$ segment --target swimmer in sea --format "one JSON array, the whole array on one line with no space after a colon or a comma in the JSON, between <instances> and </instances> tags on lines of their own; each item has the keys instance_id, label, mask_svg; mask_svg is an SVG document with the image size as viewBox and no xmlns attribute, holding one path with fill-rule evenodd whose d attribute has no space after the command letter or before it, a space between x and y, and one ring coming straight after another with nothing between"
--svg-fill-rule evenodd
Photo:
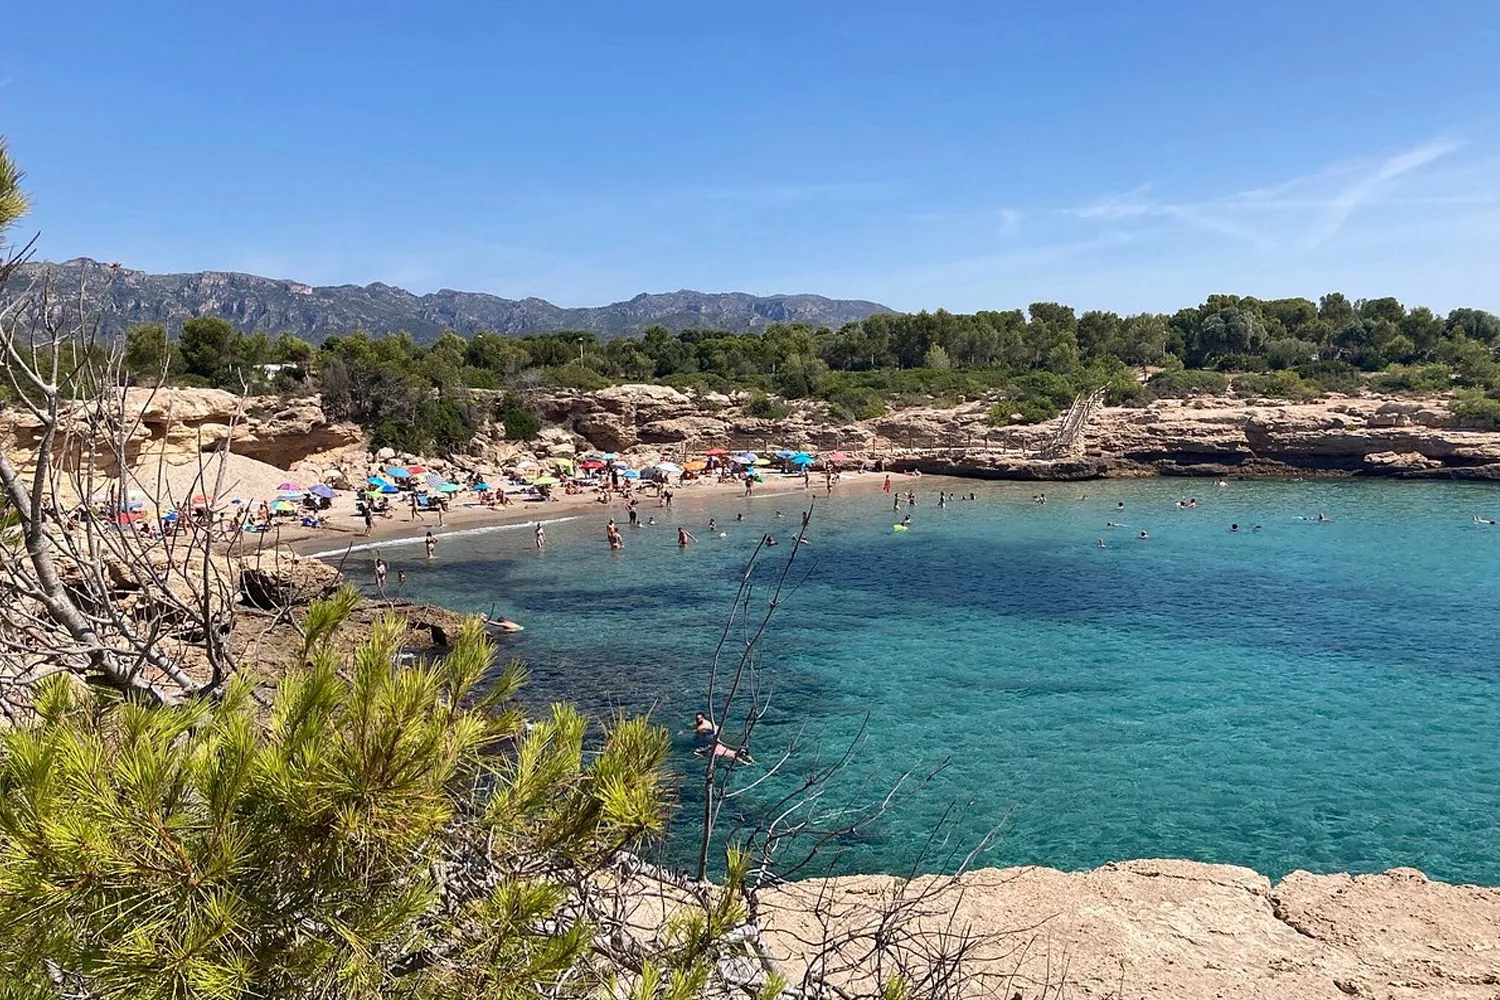
<instances>
[{"instance_id":1,"label":"swimmer in sea","mask_svg":"<svg viewBox=\"0 0 1500 1000\"><path fill-rule=\"evenodd\" d=\"M648 526L654 526L657 522L653 515L648 517L647 522L646 522Z\"/></svg>"},{"instance_id":2,"label":"swimmer in sea","mask_svg":"<svg viewBox=\"0 0 1500 1000\"><path fill-rule=\"evenodd\" d=\"M738 522L743 521L743 512L741 512L736 514L735 520Z\"/></svg>"},{"instance_id":3,"label":"swimmer in sea","mask_svg":"<svg viewBox=\"0 0 1500 1000\"><path fill-rule=\"evenodd\" d=\"M1123 525L1110 521L1106 523L1106 528L1114 528L1123 527Z\"/></svg>"},{"instance_id":4,"label":"swimmer in sea","mask_svg":"<svg viewBox=\"0 0 1500 1000\"><path fill-rule=\"evenodd\" d=\"M1125 505L1124 505L1123 501L1117 502L1117 510L1123 510Z\"/></svg>"},{"instance_id":5,"label":"swimmer in sea","mask_svg":"<svg viewBox=\"0 0 1500 1000\"><path fill-rule=\"evenodd\" d=\"M691 542L696 542L696 538L684 527L680 526L678 530L678 545L685 548Z\"/></svg>"},{"instance_id":6,"label":"swimmer in sea","mask_svg":"<svg viewBox=\"0 0 1500 1000\"><path fill-rule=\"evenodd\" d=\"M1149 538L1148 532L1142 529L1139 533L1139 538L1144 540Z\"/></svg>"},{"instance_id":7,"label":"swimmer in sea","mask_svg":"<svg viewBox=\"0 0 1500 1000\"><path fill-rule=\"evenodd\" d=\"M1103 537L1096 539L1097 547L1101 549L1107 547Z\"/></svg>"},{"instance_id":8,"label":"swimmer in sea","mask_svg":"<svg viewBox=\"0 0 1500 1000\"><path fill-rule=\"evenodd\" d=\"M1329 522L1330 520L1323 512L1319 512L1316 519L1318 522L1323 523Z\"/></svg>"},{"instance_id":9,"label":"swimmer in sea","mask_svg":"<svg viewBox=\"0 0 1500 1000\"><path fill-rule=\"evenodd\" d=\"M710 516L707 527L709 531L712 532L716 531L716 522L714 518Z\"/></svg>"},{"instance_id":10,"label":"swimmer in sea","mask_svg":"<svg viewBox=\"0 0 1500 1000\"><path fill-rule=\"evenodd\" d=\"M694 730L695 734L713 736L717 731L716 726L711 720L707 719L703 713L697 712L694 718Z\"/></svg>"},{"instance_id":11,"label":"swimmer in sea","mask_svg":"<svg viewBox=\"0 0 1500 1000\"><path fill-rule=\"evenodd\" d=\"M1494 525L1497 523L1495 520L1476 515L1473 522L1489 525Z\"/></svg>"},{"instance_id":12,"label":"swimmer in sea","mask_svg":"<svg viewBox=\"0 0 1500 1000\"><path fill-rule=\"evenodd\" d=\"M1258 532L1262 530L1262 525L1258 524L1254 524L1252 528L1252 532Z\"/></svg>"},{"instance_id":13,"label":"swimmer in sea","mask_svg":"<svg viewBox=\"0 0 1500 1000\"><path fill-rule=\"evenodd\" d=\"M1232 523L1229 530L1232 532L1239 532L1239 527L1237 523Z\"/></svg>"},{"instance_id":14,"label":"swimmer in sea","mask_svg":"<svg viewBox=\"0 0 1500 1000\"><path fill-rule=\"evenodd\" d=\"M902 526L910 526L912 518L910 514L906 514L903 518L901 522Z\"/></svg>"},{"instance_id":15,"label":"swimmer in sea","mask_svg":"<svg viewBox=\"0 0 1500 1000\"><path fill-rule=\"evenodd\" d=\"M764 543L767 546L774 546L778 544L774 536L768 535L765 536Z\"/></svg>"}]
</instances>

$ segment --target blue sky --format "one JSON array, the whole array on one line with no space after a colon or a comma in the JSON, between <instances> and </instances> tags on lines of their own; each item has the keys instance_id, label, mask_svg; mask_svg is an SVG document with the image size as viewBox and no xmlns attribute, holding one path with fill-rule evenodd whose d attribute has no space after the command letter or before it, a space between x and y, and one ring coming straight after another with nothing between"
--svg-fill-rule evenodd
<instances>
[{"instance_id":1,"label":"blue sky","mask_svg":"<svg viewBox=\"0 0 1500 1000\"><path fill-rule=\"evenodd\" d=\"M445 286L584 306L674 288L817 293L879 300L897 308L1004 309L1044 298L1117 311L1176 308L1219 290L1273 297L1341 289L1352 297L1394 294L1411 303L1500 309L1500 4L1483 2L1067 2L660 2L127 4L116 2L17 6L0 37L0 128L27 172L45 257L85 255L150 270L241 270L320 283L384 281L424 292Z\"/></svg>"}]
</instances>

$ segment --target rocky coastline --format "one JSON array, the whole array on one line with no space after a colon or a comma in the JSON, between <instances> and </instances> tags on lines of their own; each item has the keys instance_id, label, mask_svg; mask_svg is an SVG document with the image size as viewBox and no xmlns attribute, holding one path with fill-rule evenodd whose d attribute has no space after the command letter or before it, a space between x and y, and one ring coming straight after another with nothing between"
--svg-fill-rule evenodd
<instances>
[{"instance_id":1,"label":"rocky coastline","mask_svg":"<svg viewBox=\"0 0 1500 1000\"><path fill-rule=\"evenodd\" d=\"M125 408L141 412L124 451L127 464L157 462L176 467L218 452L228 440L235 455L341 489L358 486L369 468L392 459L419 459L433 467L488 471L518 457L567 458L588 451L614 452L642 461L678 457L717 445L739 448L793 447L845 452L894 470L994 479L1058 480L1165 475L1227 477L1365 476L1500 480L1500 431L1474 427L1452 412L1446 397L1336 396L1303 403L1221 397L1159 400L1144 406L1099 408L1064 452L1049 454L1063 420L992 427L988 399L906 406L865 421L838 420L820 401L787 401L785 417L758 417L746 412L747 397L712 393L691 394L660 385L623 385L595 391L533 389L525 395L543 421L538 436L528 441L508 441L500 424L487 420L461 455L404 456L372 450L358 425L329 418L316 395L241 399L219 389L166 389L128 401ZM24 466L41 438L30 415L13 407L0 412L0 442ZM474 391L482 405L488 394Z\"/></svg>"}]
</instances>

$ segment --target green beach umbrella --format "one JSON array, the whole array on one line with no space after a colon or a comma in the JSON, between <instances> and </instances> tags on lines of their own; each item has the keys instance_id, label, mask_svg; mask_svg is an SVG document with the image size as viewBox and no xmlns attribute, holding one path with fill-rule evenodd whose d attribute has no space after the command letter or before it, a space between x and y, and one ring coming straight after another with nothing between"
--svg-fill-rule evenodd
<instances>
[{"instance_id":1,"label":"green beach umbrella","mask_svg":"<svg viewBox=\"0 0 1500 1000\"><path fill-rule=\"evenodd\" d=\"M556 477L548 476L542 476L532 480L532 484L536 486L549 486L557 484L559 481Z\"/></svg>"}]
</instances>

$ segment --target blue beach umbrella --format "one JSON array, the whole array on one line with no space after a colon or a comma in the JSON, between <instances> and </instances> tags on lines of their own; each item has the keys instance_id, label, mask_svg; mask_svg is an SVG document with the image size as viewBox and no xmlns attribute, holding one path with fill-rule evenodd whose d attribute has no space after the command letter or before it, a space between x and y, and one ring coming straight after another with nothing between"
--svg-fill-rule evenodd
<instances>
[{"instance_id":1,"label":"blue beach umbrella","mask_svg":"<svg viewBox=\"0 0 1500 1000\"><path fill-rule=\"evenodd\" d=\"M620 473L625 479L638 479L640 476L640 472L633 469L627 469Z\"/></svg>"},{"instance_id":2,"label":"blue beach umbrella","mask_svg":"<svg viewBox=\"0 0 1500 1000\"><path fill-rule=\"evenodd\" d=\"M783 449L775 452L775 457L783 459L792 459L797 453L790 450Z\"/></svg>"},{"instance_id":3,"label":"blue beach umbrella","mask_svg":"<svg viewBox=\"0 0 1500 1000\"><path fill-rule=\"evenodd\" d=\"M307 491L315 496L326 499L333 499L335 496L335 491L330 487L324 484L316 484Z\"/></svg>"},{"instance_id":4,"label":"blue beach umbrella","mask_svg":"<svg viewBox=\"0 0 1500 1000\"><path fill-rule=\"evenodd\" d=\"M367 478L367 484L377 488L383 487L391 484L382 477L376 476L371 476Z\"/></svg>"},{"instance_id":5,"label":"blue beach umbrella","mask_svg":"<svg viewBox=\"0 0 1500 1000\"><path fill-rule=\"evenodd\" d=\"M457 484L449 482L438 485L436 488L439 492L448 493L454 493L462 490L462 487Z\"/></svg>"},{"instance_id":6,"label":"blue beach umbrella","mask_svg":"<svg viewBox=\"0 0 1500 1000\"><path fill-rule=\"evenodd\" d=\"M601 456L603 460L610 461L618 458L618 454L614 452L606 452Z\"/></svg>"},{"instance_id":7,"label":"blue beach umbrella","mask_svg":"<svg viewBox=\"0 0 1500 1000\"><path fill-rule=\"evenodd\" d=\"M732 457L737 464L750 465L756 461L758 457L755 453L748 451Z\"/></svg>"},{"instance_id":8,"label":"blue beach umbrella","mask_svg":"<svg viewBox=\"0 0 1500 1000\"><path fill-rule=\"evenodd\" d=\"M405 468L392 466L386 468L386 474L395 479L408 479L412 476Z\"/></svg>"},{"instance_id":9,"label":"blue beach umbrella","mask_svg":"<svg viewBox=\"0 0 1500 1000\"><path fill-rule=\"evenodd\" d=\"M399 488L391 484L388 483L380 488L380 492L383 494L396 494L400 492Z\"/></svg>"},{"instance_id":10,"label":"blue beach umbrella","mask_svg":"<svg viewBox=\"0 0 1500 1000\"><path fill-rule=\"evenodd\" d=\"M792 464L804 466L812 463L814 460L812 456L806 453L795 453L789 460Z\"/></svg>"}]
</instances>

